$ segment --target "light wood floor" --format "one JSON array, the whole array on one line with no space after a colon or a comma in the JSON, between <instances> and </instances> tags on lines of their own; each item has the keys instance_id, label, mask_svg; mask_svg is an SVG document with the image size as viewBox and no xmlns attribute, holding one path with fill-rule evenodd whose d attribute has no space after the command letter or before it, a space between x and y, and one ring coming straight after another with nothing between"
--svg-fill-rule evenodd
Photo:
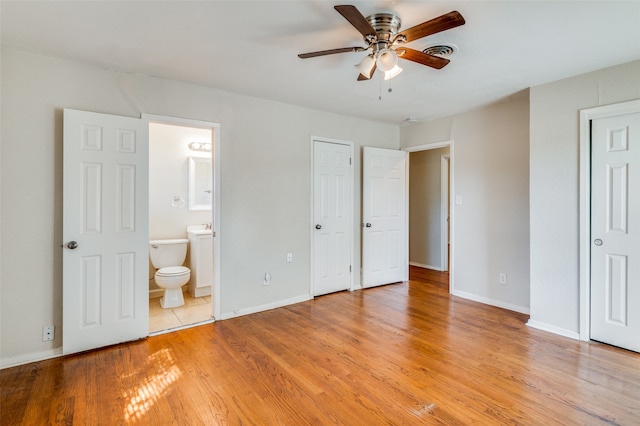
<instances>
[{"instance_id":1,"label":"light wood floor","mask_svg":"<svg viewBox=\"0 0 640 426\"><path fill-rule=\"evenodd\" d=\"M320 425L483 424L561 425L640 424L640 355L601 344L580 342L526 327L527 316L448 295L445 276L412 269L412 281L363 291L337 293L300 304L153 337L138 342L2 370L0 374L2 389L0 415L2 425L86 424L107 425L128 424L173 425Z\"/></svg>"}]
</instances>

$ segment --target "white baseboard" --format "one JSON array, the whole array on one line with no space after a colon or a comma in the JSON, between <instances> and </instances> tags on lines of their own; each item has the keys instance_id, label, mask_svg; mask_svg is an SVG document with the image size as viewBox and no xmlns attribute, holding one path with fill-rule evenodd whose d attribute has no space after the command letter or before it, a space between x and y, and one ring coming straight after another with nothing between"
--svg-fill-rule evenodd
<instances>
[{"instance_id":1,"label":"white baseboard","mask_svg":"<svg viewBox=\"0 0 640 426\"><path fill-rule=\"evenodd\" d=\"M452 294L456 296L497 307L509 310L528 315L530 312L529 308L511 304L495 300L481 296L457 290L454 290Z\"/></svg>"},{"instance_id":2,"label":"white baseboard","mask_svg":"<svg viewBox=\"0 0 640 426\"><path fill-rule=\"evenodd\" d=\"M313 299L313 296L309 295L304 295L293 298L248 308L238 309L232 312L222 313L221 318L223 320L246 315L269 310L290 305L306 301Z\"/></svg>"},{"instance_id":3,"label":"white baseboard","mask_svg":"<svg viewBox=\"0 0 640 426\"><path fill-rule=\"evenodd\" d=\"M444 271L442 267L438 266L437 267L435 266L417 263L418 262L409 262L409 265L412 266L428 269L439 271Z\"/></svg>"},{"instance_id":4,"label":"white baseboard","mask_svg":"<svg viewBox=\"0 0 640 426\"><path fill-rule=\"evenodd\" d=\"M62 348L61 347L41 352L27 354L0 360L0 369L4 369L34 362L41 361L62 356Z\"/></svg>"},{"instance_id":5,"label":"white baseboard","mask_svg":"<svg viewBox=\"0 0 640 426\"><path fill-rule=\"evenodd\" d=\"M154 290L149 290L149 299L158 298L162 297L163 295L164 290L162 289L152 289Z\"/></svg>"},{"instance_id":6,"label":"white baseboard","mask_svg":"<svg viewBox=\"0 0 640 426\"><path fill-rule=\"evenodd\" d=\"M557 327L552 325L530 319L526 324L527 326L555 334L574 339L575 340L580 340L580 333L572 331Z\"/></svg>"}]
</instances>

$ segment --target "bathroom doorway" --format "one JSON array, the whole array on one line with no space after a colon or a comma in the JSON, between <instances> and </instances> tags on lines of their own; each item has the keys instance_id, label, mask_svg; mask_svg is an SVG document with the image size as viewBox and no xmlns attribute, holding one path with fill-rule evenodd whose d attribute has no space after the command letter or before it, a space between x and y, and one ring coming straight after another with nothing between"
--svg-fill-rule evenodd
<instances>
[{"instance_id":1,"label":"bathroom doorway","mask_svg":"<svg viewBox=\"0 0 640 426\"><path fill-rule=\"evenodd\" d=\"M184 306L168 309L162 308L159 302L164 290L158 287L153 279L155 270L149 261L149 334L159 334L211 322L219 317L219 246L219 202L220 198L219 183L219 124L192 120L147 115L149 126L149 240L178 239L189 239L189 246L184 265L192 269L189 283L183 286Z\"/></svg>"}]
</instances>

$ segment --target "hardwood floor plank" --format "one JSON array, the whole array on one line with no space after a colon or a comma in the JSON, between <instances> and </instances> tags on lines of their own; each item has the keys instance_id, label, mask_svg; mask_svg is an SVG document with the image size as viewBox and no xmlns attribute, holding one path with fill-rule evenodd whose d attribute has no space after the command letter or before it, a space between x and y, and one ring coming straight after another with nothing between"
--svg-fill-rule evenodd
<instances>
[{"instance_id":1,"label":"hardwood floor plank","mask_svg":"<svg viewBox=\"0 0 640 426\"><path fill-rule=\"evenodd\" d=\"M8 375L0 373L0 385L1 389L0 398L0 419L8 424L20 424L21 420L26 417L26 412L29 405L23 402L32 400L36 397L32 395L35 389L30 385L36 381L42 368L40 364L36 363L25 365L10 370L21 373Z\"/></svg>"},{"instance_id":2,"label":"hardwood floor plank","mask_svg":"<svg viewBox=\"0 0 640 426\"><path fill-rule=\"evenodd\" d=\"M380 413L377 407L389 405L389 399L393 399L397 403L403 401L410 404L416 404L415 400L412 396L398 391L396 387L387 392L381 391L381 386L385 385L386 377L376 377L375 380L381 381L372 394L367 388L355 394L347 383L362 379L363 374L371 375L361 371L362 366L354 364L350 354L348 358L346 353L340 360L311 357L301 366L294 367L275 351L270 351L266 345L261 345L263 351L268 352L271 358L280 360L280 367L289 370L293 376L298 378L302 385L308 388L315 389L317 394L322 394L326 397L338 398L342 404L349 403L356 403L360 405L366 405L368 410L374 413L379 420ZM284 353L288 350L280 344L276 351L280 353ZM342 395L326 391L339 389L342 391ZM315 371L313 375L308 375L310 367ZM291 351L292 358L301 356ZM336 364L345 367L339 369L335 367ZM260 346L260 341L255 343ZM294 347L300 343L294 343ZM309 349L307 353L313 353ZM267 327L263 323L263 328Z\"/></svg>"},{"instance_id":3,"label":"hardwood floor plank","mask_svg":"<svg viewBox=\"0 0 640 426\"><path fill-rule=\"evenodd\" d=\"M640 425L640 355L595 342L581 342L526 327L528 316L448 295L448 274L411 267L410 281L359 291L330 294L303 303L170 333L123 345L1 370L0 420L2 425L148 424L153 425L377 425L430 424L453 425L481 424L550 425Z\"/></svg>"}]
</instances>

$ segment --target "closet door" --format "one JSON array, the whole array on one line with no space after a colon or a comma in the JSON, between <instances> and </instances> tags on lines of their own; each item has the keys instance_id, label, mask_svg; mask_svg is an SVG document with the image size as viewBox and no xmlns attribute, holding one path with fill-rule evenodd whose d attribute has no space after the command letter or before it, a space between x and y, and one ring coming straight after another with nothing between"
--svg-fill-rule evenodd
<instances>
[{"instance_id":1,"label":"closet door","mask_svg":"<svg viewBox=\"0 0 640 426\"><path fill-rule=\"evenodd\" d=\"M313 235L313 296L345 290L351 288L352 276L353 200L353 168L351 156L352 149L350 145L315 140L313 144Z\"/></svg>"},{"instance_id":2,"label":"closet door","mask_svg":"<svg viewBox=\"0 0 640 426\"><path fill-rule=\"evenodd\" d=\"M592 120L591 195L591 323L590 338L596 340L635 351L640 353L640 231L640 196L638 189L640 178L640 112L596 119Z\"/></svg>"}]
</instances>

